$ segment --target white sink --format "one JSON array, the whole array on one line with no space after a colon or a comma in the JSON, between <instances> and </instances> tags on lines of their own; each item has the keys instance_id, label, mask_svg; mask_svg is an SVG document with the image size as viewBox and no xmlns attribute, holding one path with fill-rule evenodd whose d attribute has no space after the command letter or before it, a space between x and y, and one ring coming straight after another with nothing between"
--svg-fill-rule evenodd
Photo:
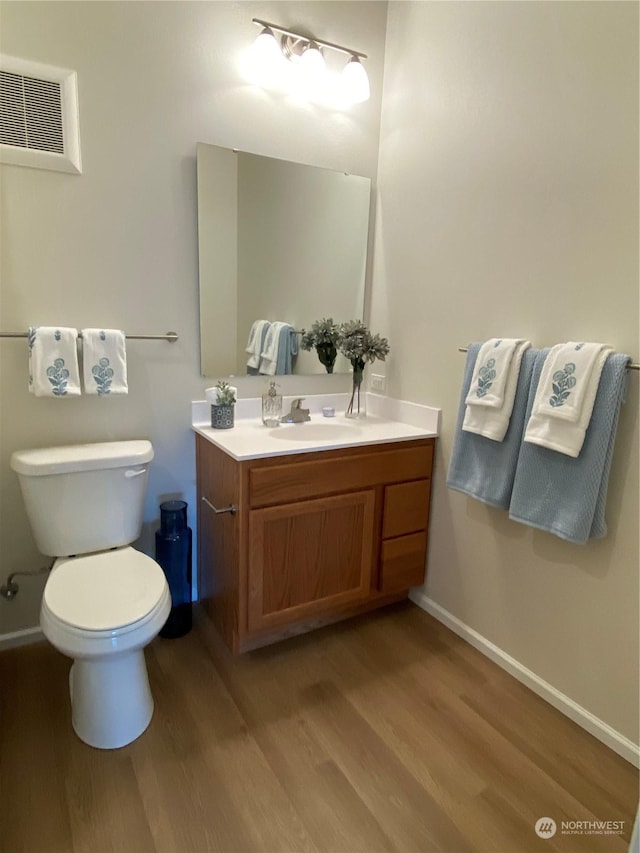
<instances>
[{"instance_id":1,"label":"white sink","mask_svg":"<svg viewBox=\"0 0 640 853\"><path fill-rule=\"evenodd\" d=\"M361 433L361 428L354 423L337 422L332 419L327 418L316 422L306 422L298 424L283 424L279 427L270 430L269 435L274 438L289 441L325 441L356 440Z\"/></svg>"}]
</instances>

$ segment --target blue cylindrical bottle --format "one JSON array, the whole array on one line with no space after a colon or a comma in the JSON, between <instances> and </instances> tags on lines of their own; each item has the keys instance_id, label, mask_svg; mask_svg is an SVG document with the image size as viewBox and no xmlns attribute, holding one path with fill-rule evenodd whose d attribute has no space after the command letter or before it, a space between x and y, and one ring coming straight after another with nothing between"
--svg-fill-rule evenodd
<instances>
[{"instance_id":1,"label":"blue cylindrical bottle","mask_svg":"<svg viewBox=\"0 0 640 853\"><path fill-rule=\"evenodd\" d=\"M191 585L192 579L192 531L187 525L187 505L185 501L176 500L160 503L161 525L156 532L156 560L164 571L170 590L172 602L171 612L164 626L159 635L166 638L177 638L187 633L192 627Z\"/></svg>"}]
</instances>

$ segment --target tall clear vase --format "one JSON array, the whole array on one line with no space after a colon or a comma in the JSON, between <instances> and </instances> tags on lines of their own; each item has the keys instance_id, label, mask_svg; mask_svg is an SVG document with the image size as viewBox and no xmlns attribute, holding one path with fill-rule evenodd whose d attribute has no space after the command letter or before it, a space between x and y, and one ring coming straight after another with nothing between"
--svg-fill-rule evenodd
<instances>
[{"instance_id":1,"label":"tall clear vase","mask_svg":"<svg viewBox=\"0 0 640 853\"><path fill-rule=\"evenodd\" d=\"M345 415L348 418L361 418L366 417L366 393L363 386L364 368L354 366L352 377L352 388L351 395Z\"/></svg>"}]
</instances>

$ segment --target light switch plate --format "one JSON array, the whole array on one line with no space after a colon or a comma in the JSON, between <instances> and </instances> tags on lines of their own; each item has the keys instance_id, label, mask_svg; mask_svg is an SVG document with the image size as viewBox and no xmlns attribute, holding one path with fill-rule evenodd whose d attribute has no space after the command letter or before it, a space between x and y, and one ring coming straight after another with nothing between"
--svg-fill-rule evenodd
<instances>
[{"instance_id":1,"label":"light switch plate","mask_svg":"<svg viewBox=\"0 0 640 853\"><path fill-rule=\"evenodd\" d=\"M384 393L386 384L386 378L384 375L376 374L371 373L371 391L380 393Z\"/></svg>"}]
</instances>

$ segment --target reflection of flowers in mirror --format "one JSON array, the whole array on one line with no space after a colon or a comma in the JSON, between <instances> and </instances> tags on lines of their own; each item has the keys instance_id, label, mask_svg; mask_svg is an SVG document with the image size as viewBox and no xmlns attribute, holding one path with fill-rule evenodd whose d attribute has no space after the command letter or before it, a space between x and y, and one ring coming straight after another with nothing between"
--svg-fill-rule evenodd
<instances>
[{"instance_id":1,"label":"reflection of flowers in mirror","mask_svg":"<svg viewBox=\"0 0 640 853\"><path fill-rule=\"evenodd\" d=\"M339 337L339 328L332 318L324 318L319 321L314 321L309 332L302 328L301 348L307 351L315 348L319 359L329 374L333 373L334 365L337 355L337 344Z\"/></svg>"}]
</instances>

